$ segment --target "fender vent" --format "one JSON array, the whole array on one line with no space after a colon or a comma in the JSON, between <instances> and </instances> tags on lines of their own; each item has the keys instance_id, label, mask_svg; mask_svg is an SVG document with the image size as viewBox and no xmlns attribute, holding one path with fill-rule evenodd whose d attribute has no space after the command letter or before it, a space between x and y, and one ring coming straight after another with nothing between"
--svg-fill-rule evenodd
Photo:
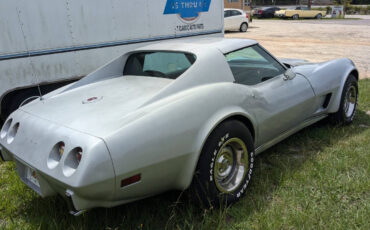
<instances>
[{"instance_id":1,"label":"fender vent","mask_svg":"<svg viewBox=\"0 0 370 230\"><path fill-rule=\"evenodd\" d=\"M323 103L322 107L325 109L328 107L332 94L333 93L330 93L326 95L325 98L325 99Z\"/></svg>"}]
</instances>

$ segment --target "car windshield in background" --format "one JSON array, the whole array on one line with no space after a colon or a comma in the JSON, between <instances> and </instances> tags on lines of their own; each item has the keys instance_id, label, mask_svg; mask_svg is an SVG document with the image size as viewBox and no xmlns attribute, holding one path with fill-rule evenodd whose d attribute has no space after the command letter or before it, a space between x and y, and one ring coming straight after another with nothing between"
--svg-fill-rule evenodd
<instances>
[{"instance_id":1,"label":"car windshield in background","mask_svg":"<svg viewBox=\"0 0 370 230\"><path fill-rule=\"evenodd\" d=\"M122 75L129 75L144 76L166 78L171 79L175 79L183 73L194 63L196 59L195 55L189 53L179 52L158 51L154 52L147 52L135 53L130 56L127 61Z\"/></svg>"},{"instance_id":2,"label":"car windshield in background","mask_svg":"<svg viewBox=\"0 0 370 230\"><path fill-rule=\"evenodd\" d=\"M237 83L248 85L254 85L270 79L284 73L285 70L283 66L273 58L264 50L258 45L253 45L255 46L248 47L238 50L229 53L225 55L227 61L234 76L236 84Z\"/></svg>"}]
</instances>

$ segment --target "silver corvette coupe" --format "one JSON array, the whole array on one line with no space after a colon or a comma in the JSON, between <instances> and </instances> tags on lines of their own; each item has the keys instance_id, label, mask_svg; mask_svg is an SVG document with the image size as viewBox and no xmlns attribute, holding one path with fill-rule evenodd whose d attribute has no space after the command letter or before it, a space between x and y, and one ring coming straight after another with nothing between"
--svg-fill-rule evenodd
<instances>
[{"instance_id":1,"label":"silver corvette coupe","mask_svg":"<svg viewBox=\"0 0 370 230\"><path fill-rule=\"evenodd\" d=\"M63 195L70 206L70 213L77 215L85 210L97 207L110 207L134 201L170 190L184 190L191 186L199 200L216 205L224 202L233 203L244 195L252 175L254 156L301 129L329 116L337 123L349 124L355 116L358 94L358 72L352 60L343 58L321 63L309 63L303 60L287 59L278 60L255 41L240 39L208 38L197 40L163 42L137 49L122 55L78 81L54 91L21 107L9 116L0 132L1 158L6 161L15 161L20 179L41 196Z\"/></svg>"}]
</instances>

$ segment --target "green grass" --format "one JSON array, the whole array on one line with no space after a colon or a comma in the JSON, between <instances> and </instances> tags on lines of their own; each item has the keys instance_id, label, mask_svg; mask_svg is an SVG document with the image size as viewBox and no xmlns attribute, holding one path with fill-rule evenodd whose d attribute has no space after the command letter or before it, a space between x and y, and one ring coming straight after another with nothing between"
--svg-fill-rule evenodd
<instances>
[{"instance_id":1,"label":"green grass","mask_svg":"<svg viewBox=\"0 0 370 230\"><path fill-rule=\"evenodd\" d=\"M218 209L204 209L200 207L189 198L189 193L170 192L162 195L110 209L94 209L79 217L74 217L67 214L67 207L62 199L55 197L43 199L22 184L15 172L14 163L0 163L0 229L368 229L370 221L370 116L365 113L370 110L370 80L361 80L359 106L358 112L352 126L337 127L321 122L305 129L265 152L257 157L253 178L246 195L241 201L231 207Z\"/></svg>"}]
</instances>

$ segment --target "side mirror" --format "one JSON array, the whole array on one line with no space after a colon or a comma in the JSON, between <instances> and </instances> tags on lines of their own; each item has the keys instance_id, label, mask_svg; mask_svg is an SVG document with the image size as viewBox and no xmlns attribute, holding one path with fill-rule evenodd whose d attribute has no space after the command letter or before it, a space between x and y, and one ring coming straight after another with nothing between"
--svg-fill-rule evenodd
<instances>
[{"instance_id":1,"label":"side mirror","mask_svg":"<svg viewBox=\"0 0 370 230\"><path fill-rule=\"evenodd\" d=\"M284 80L291 80L295 78L296 74L297 73L294 73L291 69L287 69L284 74Z\"/></svg>"}]
</instances>

